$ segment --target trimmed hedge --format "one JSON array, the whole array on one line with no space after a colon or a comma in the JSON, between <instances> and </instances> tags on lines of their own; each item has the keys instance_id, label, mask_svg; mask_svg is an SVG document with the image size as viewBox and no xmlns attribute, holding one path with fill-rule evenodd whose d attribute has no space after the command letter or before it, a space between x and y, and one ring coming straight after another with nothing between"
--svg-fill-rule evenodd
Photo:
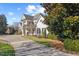
<instances>
[{"instance_id":1,"label":"trimmed hedge","mask_svg":"<svg viewBox=\"0 0 79 59\"><path fill-rule=\"evenodd\" d=\"M65 49L70 51L74 51L78 52L79 50L79 40L66 39L64 41L64 45Z\"/></svg>"}]
</instances>

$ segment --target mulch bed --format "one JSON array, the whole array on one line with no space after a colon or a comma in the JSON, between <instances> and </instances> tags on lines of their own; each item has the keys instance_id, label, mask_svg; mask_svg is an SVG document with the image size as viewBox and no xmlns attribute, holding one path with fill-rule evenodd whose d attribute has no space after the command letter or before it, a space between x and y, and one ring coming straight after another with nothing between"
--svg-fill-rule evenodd
<instances>
[{"instance_id":1,"label":"mulch bed","mask_svg":"<svg viewBox=\"0 0 79 59\"><path fill-rule=\"evenodd\" d=\"M61 51L67 53L75 55L79 55L79 52L71 51L66 50L64 47L64 46L63 42L62 42L58 40L53 40L49 42L50 46L55 48L56 49Z\"/></svg>"}]
</instances>

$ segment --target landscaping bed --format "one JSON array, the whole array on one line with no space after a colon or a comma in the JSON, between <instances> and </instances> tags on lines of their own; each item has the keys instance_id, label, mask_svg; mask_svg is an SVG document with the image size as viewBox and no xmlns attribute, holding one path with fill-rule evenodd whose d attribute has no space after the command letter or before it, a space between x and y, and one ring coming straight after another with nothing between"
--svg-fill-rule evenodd
<instances>
[{"instance_id":1,"label":"landscaping bed","mask_svg":"<svg viewBox=\"0 0 79 59\"><path fill-rule=\"evenodd\" d=\"M49 47L53 47L63 52L70 53L70 54L79 55L79 40L66 39L62 42L61 41L57 39L53 39L43 38L39 38L35 36L25 36L25 38L32 40L33 40L38 43L43 44Z\"/></svg>"},{"instance_id":2,"label":"landscaping bed","mask_svg":"<svg viewBox=\"0 0 79 59\"><path fill-rule=\"evenodd\" d=\"M51 46L63 52L76 55L79 55L79 40L66 39L62 42L58 40L53 40L49 42Z\"/></svg>"},{"instance_id":3,"label":"landscaping bed","mask_svg":"<svg viewBox=\"0 0 79 59\"><path fill-rule=\"evenodd\" d=\"M62 42L57 39L53 39L43 38L44 37L40 38L35 36L25 36L25 39L26 37L28 41L29 39L41 44L43 44L49 47L56 47L54 48L59 49L63 48L63 42Z\"/></svg>"},{"instance_id":4,"label":"landscaping bed","mask_svg":"<svg viewBox=\"0 0 79 59\"><path fill-rule=\"evenodd\" d=\"M14 48L10 45L4 42L0 42L0 56L14 56L15 54Z\"/></svg>"},{"instance_id":5,"label":"landscaping bed","mask_svg":"<svg viewBox=\"0 0 79 59\"><path fill-rule=\"evenodd\" d=\"M57 49L63 48L63 43L60 41L56 39L50 39L41 37L43 38L41 38L34 36L25 36L25 39L26 37L28 41L29 39L41 44L43 44L49 47L55 47Z\"/></svg>"}]
</instances>

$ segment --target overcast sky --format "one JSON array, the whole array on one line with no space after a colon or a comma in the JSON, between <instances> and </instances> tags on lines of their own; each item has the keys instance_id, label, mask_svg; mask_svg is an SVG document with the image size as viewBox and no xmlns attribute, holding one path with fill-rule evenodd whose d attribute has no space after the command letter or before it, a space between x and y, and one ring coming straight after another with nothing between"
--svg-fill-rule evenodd
<instances>
[{"instance_id":1,"label":"overcast sky","mask_svg":"<svg viewBox=\"0 0 79 59\"><path fill-rule=\"evenodd\" d=\"M5 15L7 18L8 25L9 23L10 25L14 22L19 22L21 19L21 17L23 14L34 15L38 13L44 13L44 9L45 10L39 3L32 3L34 4L30 3L0 3L0 14L5 14Z\"/></svg>"}]
</instances>

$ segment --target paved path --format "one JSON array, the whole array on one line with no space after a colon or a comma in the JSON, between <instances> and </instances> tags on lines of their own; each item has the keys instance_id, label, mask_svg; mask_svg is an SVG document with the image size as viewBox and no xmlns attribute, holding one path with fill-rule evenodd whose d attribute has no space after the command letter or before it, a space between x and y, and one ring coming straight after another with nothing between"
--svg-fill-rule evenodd
<instances>
[{"instance_id":1,"label":"paved path","mask_svg":"<svg viewBox=\"0 0 79 59\"><path fill-rule=\"evenodd\" d=\"M19 35L7 35L5 36L0 36L1 39L2 37L2 39L7 41L11 44L12 44L15 50L15 55L18 56L71 56L71 54L69 54L62 52L50 47L44 46L46 45L39 44L31 40L24 40L24 38Z\"/></svg>"}]
</instances>

